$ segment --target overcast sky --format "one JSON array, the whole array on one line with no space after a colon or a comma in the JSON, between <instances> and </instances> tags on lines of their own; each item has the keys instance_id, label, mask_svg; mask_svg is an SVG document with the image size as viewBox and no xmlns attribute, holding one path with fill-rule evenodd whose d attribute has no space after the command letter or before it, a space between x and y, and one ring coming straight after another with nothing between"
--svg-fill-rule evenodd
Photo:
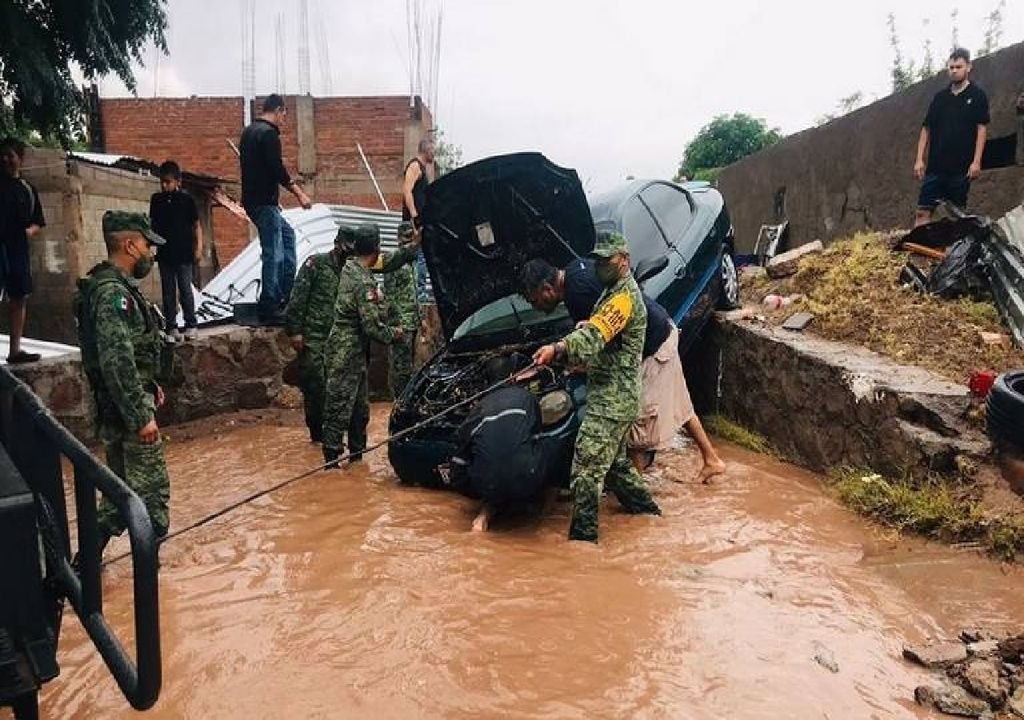
<instances>
[{"instance_id":1,"label":"overcast sky","mask_svg":"<svg viewBox=\"0 0 1024 720\"><path fill-rule=\"evenodd\" d=\"M789 133L808 127L841 98L859 90L869 97L886 95L892 62L885 16L894 8L905 54L920 60L923 38L930 37L940 64L951 42L951 12L959 6L959 41L973 51L982 44L986 18L998 0L864 0L854 3L730 0L690 3L677 0L418 0L428 12L443 6L442 40L436 116L448 139L462 146L466 161L502 152L539 149L559 164L577 168L589 191L602 189L627 176L672 177L687 141L717 113L748 112ZM310 0L310 89L314 95L366 95L409 93L406 0ZM159 57L151 50L137 75L139 96L236 95L243 91L242 23L244 0L169 0L168 55ZM255 0L256 50L255 92L298 91L299 0ZM1004 8L1002 46L1024 40L1024 2L1013 0ZM285 88L277 87L277 16L283 15ZM105 97L128 94L117 80L100 83ZM319 68L326 63L330 68L329 82Z\"/></svg>"}]
</instances>

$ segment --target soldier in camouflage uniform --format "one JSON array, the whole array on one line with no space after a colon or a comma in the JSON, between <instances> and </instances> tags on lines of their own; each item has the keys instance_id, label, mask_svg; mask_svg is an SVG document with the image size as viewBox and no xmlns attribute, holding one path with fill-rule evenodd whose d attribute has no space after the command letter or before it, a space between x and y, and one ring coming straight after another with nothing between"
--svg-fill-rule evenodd
<instances>
[{"instance_id":1,"label":"soldier in camouflage uniform","mask_svg":"<svg viewBox=\"0 0 1024 720\"><path fill-rule=\"evenodd\" d=\"M163 391L157 383L160 360L160 320L157 312L135 284L149 273L153 265L152 246L164 244L164 240L153 232L146 214L110 211L103 215L102 227L109 258L79 280L73 303L83 366L94 395L97 431L105 446L107 464L144 502L158 537L166 535L169 524L168 508L170 488L155 411L163 402ZM121 534L125 527L112 504L103 497L98 512L102 549L112 536Z\"/></svg>"},{"instance_id":2,"label":"soldier in camouflage uniform","mask_svg":"<svg viewBox=\"0 0 1024 720\"><path fill-rule=\"evenodd\" d=\"M352 254L357 231L354 225L339 226L332 251L311 256L305 261L300 269L290 296L286 314L286 331L293 347L299 354L300 388L303 394L305 418L312 442L321 442L327 382L324 348L334 319L334 308L340 275L347 260ZM404 272L415 257L415 243L409 249L385 255L372 271L384 273L385 287L389 278Z\"/></svg>"},{"instance_id":3,"label":"soldier in camouflage uniform","mask_svg":"<svg viewBox=\"0 0 1024 720\"><path fill-rule=\"evenodd\" d=\"M326 343L325 362L327 373L327 392L324 413L323 450L324 460L335 468L346 434L349 452L356 453L350 460L358 461L367 441L366 430L369 420L369 407L367 389L367 370L370 338L388 345L402 336L402 327L387 325L388 311L383 292L379 290L370 268L383 269L383 260L380 256L379 229L374 225L363 225L356 229L354 255L347 260L340 277L334 312L334 321ZM404 260L405 255L414 256L403 249L396 253Z\"/></svg>"},{"instance_id":4,"label":"soldier in camouflage uniform","mask_svg":"<svg viewBox=\"0 0 1024 720\"><path fill-rule=\"evenodd\" d=\"M539 348L533 357L536 364L547 365L556 360L563 360L573 366L585 366L587 373L587 410L577 437L570 484L573 505L569 539L598 542L598 511L603 483L607 483L625 509L631 513L660 514L660 510L648 491L642 478L628 458L625 445L627 432L639 413L641 390L641 359L646 327L646 311L639 288L630 271L628 249L625 238L617 233L600 233L593 254L597 258L596 273L606 289L596 304L591 317L559 342Z\"/></svg>"},{"instance_id":5,"label":"soldier in camouflage uniform","mask_svg":"<svg viewBox=\"0 0 1024 720\"><path fill-rule=\"evenodd\" d=\"M393 397L397 399L408 383L413 373L417 333L420 323L420 314L417 299L416 279L413 264L407 264L383 277L383 287L389 306L389 324L403 327L403 335L401 339L396 339L390 348L389 380ZM398 233L399 241L404 248L413 248L413 257L415 257L414 250L418 246L419 236L413 229L412 223L404 222L399 226Z\"/></svg>"}]
</instances>

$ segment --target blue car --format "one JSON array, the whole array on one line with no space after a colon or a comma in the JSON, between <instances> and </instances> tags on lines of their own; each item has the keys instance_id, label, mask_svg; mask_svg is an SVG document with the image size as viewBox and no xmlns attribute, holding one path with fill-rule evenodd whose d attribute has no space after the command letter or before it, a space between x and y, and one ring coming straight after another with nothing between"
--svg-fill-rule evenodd
<instances>
[{"instance_id":1,"label":"blue car","mask_svg":"<svg viewBox=\"0 0 1024 720\"><path fill-rule=\"evenodd\" d=\"M491 157L455 170L429 186L423 213L423 245L446 345L416 373L394 405L389 425L393 434L423 422L530 364L534 349L571 331L572 323L563 305L548 315L536 310L519 295L518 278L522 265L538 256L559 268L592 250L597 230L619 230L629 239L632 270L646 293L664 305L679 327L681 353L691 345L715 308L736 305L739 293L731 225L722 196L708 184L634 180L588 201L575 171L557 166L537 152ZM389 444L389 459L402 483L430 486L447 485L446 466L455 449L455 432L470 410L467 405ZM585 378L552 369L532 380L528 388L558 412L547 414L544 434L561 439L557 481L567 476L575 439L586 405Z\"/></svg>"}]
</instances>

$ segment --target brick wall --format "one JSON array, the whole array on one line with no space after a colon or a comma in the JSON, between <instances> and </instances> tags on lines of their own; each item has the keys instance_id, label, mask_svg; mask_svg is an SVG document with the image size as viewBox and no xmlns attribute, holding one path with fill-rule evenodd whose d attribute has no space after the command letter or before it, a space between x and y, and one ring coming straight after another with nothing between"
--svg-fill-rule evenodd
<instances>
[{"instance_id":1,"label":"brick wall","mask_svg":"<svg viewBox=\"0 0 1024 720\"><path fill-rule=\"evenodd\" d=\"M312 142L315 146L314 169L301 178L314 202L336 203L379 208L381 203L359 157L356 144L360 142L391 210L401 209L401 174L406 161L415 154L417 141L432 125L431 113L419 101L411 108L408 96L313 98ZM204 173L234 181L239 179L238 159L225 140L237 141L243 126L243 102L241 98L213 98L102 99L100 105L107 152L131 155L156 162L171 158L190 171ZM250 239L250 227L219 208L213 215L214 242L221 267L231 261ZM298 101L294 95L284 98L289 112L281 128L284 163L292 174L298 176L300 147ZM281 191L285 208L296 204L289 193ZM262 105L262 96L254 101L257 109ZM238 199L238 187L228 191Z\"/></svg>"}]
</instances>

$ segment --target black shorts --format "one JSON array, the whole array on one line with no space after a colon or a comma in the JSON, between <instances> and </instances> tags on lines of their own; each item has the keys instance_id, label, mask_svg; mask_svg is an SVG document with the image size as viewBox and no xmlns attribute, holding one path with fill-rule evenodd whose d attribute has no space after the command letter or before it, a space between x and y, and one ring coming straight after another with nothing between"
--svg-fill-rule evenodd
<instances>
[{"instance_id":1,"label":"black shorts","mask_svg":"<svg viewBox=\"0 0 1024 720\"><path fill-rule=\"evenodd\" d=\"M937 207L941 200L947 200L962 209L966 209L970 182L966 174L947 174L927 173L923 180L918 201L918 208L931 210Z\"/></svg>"},{"instance_id":2,"label":"black shorts","mask_svg":"<svg viewBox=\"0 0 1024 720\"><path fill-rule=\"evenodd\" d=\"M27 237L8 239L8 241L0 244L0 294L3 298L20 299L29 296L33 289L30 262L29 247Z\"/></svg>"}]
</instances>

